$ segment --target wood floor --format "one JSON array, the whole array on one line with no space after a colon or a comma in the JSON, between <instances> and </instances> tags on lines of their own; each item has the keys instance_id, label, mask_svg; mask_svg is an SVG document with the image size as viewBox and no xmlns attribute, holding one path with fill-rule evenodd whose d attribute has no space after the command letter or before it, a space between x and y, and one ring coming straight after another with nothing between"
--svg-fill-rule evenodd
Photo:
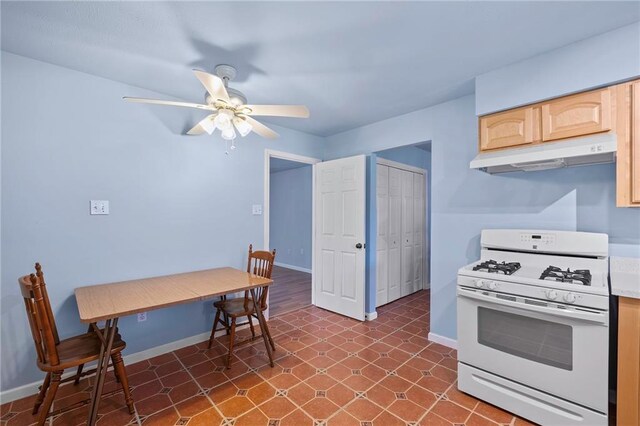
<instances>
[{"instance_id":1,"label":"wood floor","mask_svg":"<svg viewBox=\"0 0 640 426\"><path fill-rule=\"evenodd\" d=\"M274 282L269 291L269 297L270 301L269 306L270 311L269 316L273 317L296 310L311 305L311 274L281 267L273 265L272 278Z\"/></svg>"}]
</instances>

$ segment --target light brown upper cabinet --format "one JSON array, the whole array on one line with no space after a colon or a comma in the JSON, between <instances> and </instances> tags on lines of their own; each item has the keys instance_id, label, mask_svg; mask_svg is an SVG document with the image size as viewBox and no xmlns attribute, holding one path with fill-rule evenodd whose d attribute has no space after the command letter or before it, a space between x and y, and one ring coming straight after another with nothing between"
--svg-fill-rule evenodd
<instances>
[{"instance_id":1,"label":"light brown upper cabinet","mask_svg":"<svg viewBox=\"0 0 640 426\"><path fill-rule=\"evenodd\" d=\"M616 181L616 203L618 207L640 207L640 79L614 86L616 97L615 129L617 138Z\"/></svg>"},{"instance_id":2,"label":"light brown upper cabinet","mask_svg":"<svg viewBox=\"0 0 640 426\"><path fill-rule=\"evenodd\" d=\"M526 107L486 116L480 118L480 150L484 151L519 146L533 143L540 140L540 109L537 107Z\"/></svg>"},{"instance_id":3,"label":"light brown upper cabinet","mask_svg":"<svg viewBox=\"0 0 640 426\"><path fill-rule=\"evenodd\" d=\"M551 141L609 131L612 129L612 89L607 88L598 90L577 94L549 101L541 104L542 126L542 141Z\"/></svg>"}]
</instances>

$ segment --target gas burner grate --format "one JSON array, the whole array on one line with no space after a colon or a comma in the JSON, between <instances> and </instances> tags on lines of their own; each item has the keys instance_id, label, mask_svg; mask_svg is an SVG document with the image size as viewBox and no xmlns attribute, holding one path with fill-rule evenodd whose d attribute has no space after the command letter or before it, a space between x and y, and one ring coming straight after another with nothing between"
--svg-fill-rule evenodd
<instances>
[{"instance_id":1,"label":"gas burner grate","mask_svg":"<svg viewBox=\"0 0 640 426\"><path fill-rule=\"evenodd\" d=\"M589 270L578 270L571 271L568 267L566 271L558 267L550 266L541 274L540 279L545 280L549 280L567 283L579 284L587 286L591 286L591 274Z\"/></svg>"},{"instance_id":2,"label":"gas burner grate","mask_svg":"<svg viewBox=\"0 0 640 426\"><path fill-rule=\"evenodd\" d=\"M519 270L521 266L519 262L497 262L493 260L488 260L481 263L473 267L473 271L480 271L492 273L501 273L506 275L510 275Z\"/></svg>"}]
</instances>

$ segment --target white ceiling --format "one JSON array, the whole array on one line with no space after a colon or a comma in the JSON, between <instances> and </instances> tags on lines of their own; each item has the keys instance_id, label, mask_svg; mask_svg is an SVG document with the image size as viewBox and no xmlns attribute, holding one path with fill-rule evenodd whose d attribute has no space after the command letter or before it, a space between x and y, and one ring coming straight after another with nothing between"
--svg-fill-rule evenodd
<instances>
[{"instance_id":1,"label":"white ceiling","mask_svg":"<svg viewBox=\"0 0 640 426\"><path fill-rule=\"evenodd\" d=\"M275 173L288 170L295 169L303 167L310 167L310 165L306 163L302 163L283 159L277 158L270 158L270 173Z\"/></svg>"},{"instance_id":2,"label":"white ceiling","mask_svg":"<svg viewBox=\"0 0 640 426\"><path fill-rule=\"evenodd\" d=\"M239 68L239 79L231 86L242 90L252 103L305 103L311 111L311 119L268 119L273 123L319 135L329 135L432 105L473 92L473 77L487 71L640 20L639 2L474 2L100 2L3 2L1 6L3 50L130 84L189 101L201 101L203 89L189 70L197 67L211 72L216 64L227 63ZM136 96L135 91L120 95Z\"/></svg>"}]
</instances>

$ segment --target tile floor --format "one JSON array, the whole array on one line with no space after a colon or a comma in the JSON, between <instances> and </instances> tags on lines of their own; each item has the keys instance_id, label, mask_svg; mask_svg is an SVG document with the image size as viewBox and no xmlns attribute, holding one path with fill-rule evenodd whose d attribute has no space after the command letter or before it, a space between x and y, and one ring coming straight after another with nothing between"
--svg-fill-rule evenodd
<instances>
[{"instance_id":1,"label":"tile floor","mask_svg":"<svg viewBox=\"0 0 640 426\"><path fill-rule=\"evenodd\" d=\"M99 425L143 424L147 425L296 426L453 425L520 425L528 422L456 390L456 351L428 341L429 319L429 292L422 291L380 308L376 321L362 323L311 306L273 319L268 323L277 346L275 368L270 368L261 339L237 349L232 369L224 368L226 335L209 351L205 342L127 366L137 414L129 415L121 394L103 400L100 406ZM1 425L29 425L36 420L30 414L34 396L0 406ZM62 385L54 404L55 409L86 398L90 389L91 378L78 385ZM54 425L79 425L85 422L87 411L86 406L49 420ZM114 389L115 381L111 376L104 390Z\"/></svg>"}]
</instances>

